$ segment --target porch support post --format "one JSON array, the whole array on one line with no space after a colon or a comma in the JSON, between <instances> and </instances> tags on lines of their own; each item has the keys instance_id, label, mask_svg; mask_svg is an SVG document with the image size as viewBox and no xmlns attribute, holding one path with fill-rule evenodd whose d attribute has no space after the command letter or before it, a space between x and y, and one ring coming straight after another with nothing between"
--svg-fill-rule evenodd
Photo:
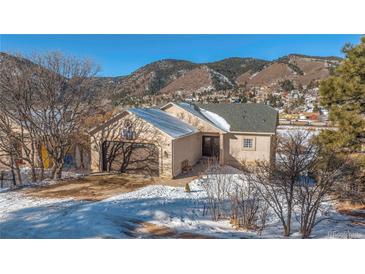
<instances>
[{"instance_id":1,"label":"porch support post","mask_svg":"<svg viewBox=\"0 0 365 274\"><path fill-rule=\"evenodd\" d=\"M219 137L220 147L219 163L220 165L224 165L225 163L224 154L225 156L224 140L225 135L224 133L220 133Z\"/></svg>"}]
</instances>

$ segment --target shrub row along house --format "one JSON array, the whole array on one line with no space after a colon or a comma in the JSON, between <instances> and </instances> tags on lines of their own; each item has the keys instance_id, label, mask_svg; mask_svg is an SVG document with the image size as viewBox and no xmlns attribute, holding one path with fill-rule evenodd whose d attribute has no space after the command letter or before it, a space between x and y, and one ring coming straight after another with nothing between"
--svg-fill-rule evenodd
<instances>
[{"instance_id":1,"label":"shrub row along house","mask_svg":"<svg viewBox=\"0 0 365 274\"><path fill-rule=\"evenodd\" d=\"M173 178L193 166L201 159L205 157L218 159L220 164L235 166L239 165L242 161L273 161L275 154L275 146L276 130L278 122L278 113L272 108L263 104L211 104L199 105L187 103L175 103L171 102L159 108L134 108L126 110L116 115L109 120L90 131L91 139L91 170L95 172L110 171L147 173L159 176Z\"/></svg>"}]
</instances>

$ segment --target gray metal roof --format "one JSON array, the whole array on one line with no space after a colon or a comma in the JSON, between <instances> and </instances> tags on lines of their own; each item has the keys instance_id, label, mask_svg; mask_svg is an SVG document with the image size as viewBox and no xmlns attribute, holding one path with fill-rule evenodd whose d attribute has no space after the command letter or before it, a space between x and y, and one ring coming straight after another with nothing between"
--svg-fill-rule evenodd
<instances>
[{"instance_id":1,"label":"gray metal roof","mask_svg":"<svg viewBox=\"0 0 365 274\"><path fill-rule=\"evenodd\" d=\"M221 103L217 104L197 104L198 107L215 113L224 118L230 125L230 131L247 132L256 132L275 133L276 131L278 115L277 111L269 106L262 104L251 103L245 104L226 104Z\"/></svg>"},{"instance_id":2,"label":"gray metal roof","mask_svg":"<svg viewBox=\"0 0 365 274\"><path fill-rule=\"evenodd\" d=\"M167 134L174 138L180 138L198 132L196 128L188 124L161 110L152 108L133 108L128 110L129 111L134 114L138 117L146 121Z\"/></svg>"},{"instance_id":3,"label":"gray metal roof","mask_svg":"<svg viewBox=\"0 0 365 274\"><path fill-rule=\"evenodd\" d=\"M200 109L197 105L190 103L182 102L177 104L179 105L179 106L197 117L201 118L201 119L206 121L207 122L216 126L212 121L201 113Z\"/></svg>"}]
</instances>

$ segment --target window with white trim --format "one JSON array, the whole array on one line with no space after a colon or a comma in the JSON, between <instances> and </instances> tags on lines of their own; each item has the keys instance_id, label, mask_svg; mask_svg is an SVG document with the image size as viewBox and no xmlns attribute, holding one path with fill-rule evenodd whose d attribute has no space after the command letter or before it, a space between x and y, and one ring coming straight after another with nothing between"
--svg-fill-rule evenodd
<instances>
[{"instance_id":1,"label":"window with white trim","mask_svg":"<svg viewBox=\"0 0 365 274\"><path fill-rule=\"evenodd\" d=\"M246 149L252 149L254 144L253 143L253 139L251 138L244 138L243 141L243 147Z\"/></svg>"}]
</instances>

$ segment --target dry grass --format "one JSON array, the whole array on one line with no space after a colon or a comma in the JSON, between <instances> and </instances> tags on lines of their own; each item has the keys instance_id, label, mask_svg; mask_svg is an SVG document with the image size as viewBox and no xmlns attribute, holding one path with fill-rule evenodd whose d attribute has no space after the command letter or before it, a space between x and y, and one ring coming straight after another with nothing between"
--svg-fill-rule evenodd
<instances>
[{"instance_id":1,"label":"dry grass","mask_svg":"<svg viewBox=\"0 0 365 274\"><path fill-rule=\"evenodd\" d=\"M198 176L188 176L186 177L179 177L174 179L166 178L161 178L161 181L160 179L159 184L176 187L185 187L186 184L189 183L194 180L198 178Z\"/></svg>"},{"instance_id":2,"label":"dry grass","mask_svg":"<svg viewBox=\"0 0 365 274\"><path fill-rule=\"evenodd\" d=\"M113 175L107 174L109 175L92 175L81 178L65 180L63 180L56 184L23 190L29 195L42 198L72 198L77 200L98 201L123 193L130 192L145 186L156 183L155 182L154 178L136 175L124 174Z\"/></svg>"},{"instance_id":3,"label":"dry grass","mask_svg":"<svg viewBox=\"0 0 365 274\"><path fill-rule=\"evenodd\" d=\"M365 221L365 205L355 204L354 204L347 202L341 202L337 204L336 208L339 213L356 217L363 218L364 218Z\"/></svg>"},{"instance_id":4,"label":"dry grass","mask_svg":"<svg viewBox=\"0 0 365 274\"><path fill-rule=\"evenodd\" d=\"M173 230L165 226L160 226L150 223L146 222L142 222L140 227L139 227L134 231L140 234L144 234L148 235L149 238L163 238L184 239L217 239L214 237L212 237L204 235L194 233L186 232L182 232L180 233Z\"/></svg>"},{"instance_id":5,"label":"dry grass","mask_svg":"<svg viewBox=\"0 0 365 274\"><path fill-rule=\"evenodd\" d=\"M193 174L182 175L175 179L155 177L150 177L141 175L125 174L95 174L79 178L65 179L61 180L55 184L27 189L22 190L28 195L41 198L72 198L78 200L95 201L99 201L119 194L133 191L145 186L155 184L159 184L177 187L177 186L184 187L188 183L197 178L196 172Z\"/></svg>"}]
</instances>

